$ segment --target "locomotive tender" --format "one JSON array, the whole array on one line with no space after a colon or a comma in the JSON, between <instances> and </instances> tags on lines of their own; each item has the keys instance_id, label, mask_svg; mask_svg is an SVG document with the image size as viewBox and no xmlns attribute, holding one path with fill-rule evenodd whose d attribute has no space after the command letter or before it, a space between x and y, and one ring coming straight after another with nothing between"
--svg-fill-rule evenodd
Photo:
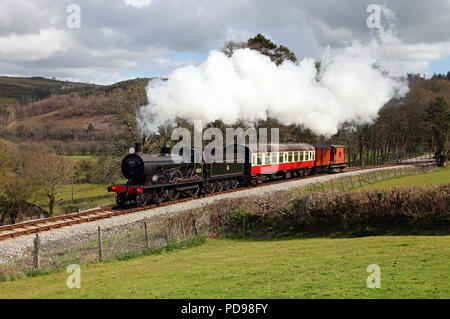
<instances>
[{"instance_id":1,"label":"locomotive tender","mask_svg":"<svg viewBox=\"0 0 450 319\"><path fill-rule=\"evenodd\" d=\"M119 206L123 206L128 202L132 202L139 206L144 206L151 203L158 203L176 200L182 196L189 197L196 196L201 193L211 193L234 189L240 185L262 184L265 180L305 176L318 173L331 173L343 170L348 165L345 161L345 146L339 145L312 145L303 143L295 144L271 144L261 145L257 147L244 145L228 145L222 153L230 152L232 161L215 162L206 160L205 155L201 150L191 149L191 160L186 160L182 155L172 154L169 145L163 145L160 154L153 155L144 153L142 149L142 144L136 143L135 152L126 156L122 161L121 168L123 175L128 180L126 184L109 186L107 191L116 193L116 201ZM194 158L201 158L201 163L195 163Z\"/></svg>"}]
</instances>

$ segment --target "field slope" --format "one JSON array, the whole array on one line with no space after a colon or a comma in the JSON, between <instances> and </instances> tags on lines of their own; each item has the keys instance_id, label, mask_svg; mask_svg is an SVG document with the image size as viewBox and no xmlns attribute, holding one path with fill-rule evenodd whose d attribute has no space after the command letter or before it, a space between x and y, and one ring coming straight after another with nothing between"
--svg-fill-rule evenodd
<instances>
[{"instance_id":1,"label":"field slope","mask_svg":"<svg viewBox=\"0 0 450 319\"><path fill-rule=\"evenodd\" d=\"M362 187L353 188L357 190L364 189L378 189L395 187L408 186L416 186L437 185L446 184L450 183L450 166L438 169L424 174L401 176L380 181L365 185Z\"/></svg>"},{"instance_id":2,"label":"field slope","mask_svg":"<svg viewBox=\"0 0 450 319\"><path fill-rule=\"evenodd\" d=\"M195 248L125 261L118 261L81 266L81 289L67 289L66 284L67 273L63 272L10 282L0 283L0 298L450 298L449 272L450 260L450 236L382 236L376 237L335 239L323 238L252 241L213 240ZM370 289L366 287L367 267L371 264L378 264L381 268L381 289Z\"/></svg>"}]
</instances>

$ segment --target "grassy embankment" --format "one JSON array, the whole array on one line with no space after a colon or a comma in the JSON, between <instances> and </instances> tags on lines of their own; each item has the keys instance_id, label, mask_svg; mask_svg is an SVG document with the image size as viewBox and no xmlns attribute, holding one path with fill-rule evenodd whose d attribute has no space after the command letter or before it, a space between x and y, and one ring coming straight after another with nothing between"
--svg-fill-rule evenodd
<instances>
[{"instance_id":1,"label":"grassy embankment","mask_svg":"<svg viewBox=\"0 0 450 319\"><path fill-rule=\"evenodd\" d=\"M0 298L450 298L449 272L450 260L450 236L378 236L359 238L321 238L265 240L229 240L225 239L209 241L205 245L185 250L153 256L142 257L127 261L116 261L82 266L82 289L68 289L65 284L68 273L62 272L9 282L0 283ZM366 187L385 187L405 185L423 185L448 182L449 167L425 174L400 177L378 182ZM366 288L367 267L371 264L378 264L381 269L381 289Z\"/></svg>"},{"instance_id":2,"label":"grassy embankment","mask_svg":"<svg viewBox=\"0 0 450 319\"><path fill-rule=\"evenodd\" d=\"M67 273L61 272L32 278L0 283L0 298L446 298L450 298L449 272L450 236L435 237L421 236L376 237L335 239L323 238L270 240L266 241L252 240L214 240L195 248L125 261L117 261L81 266L81 289L68 289L66 285ZM368 289L365 281L369 275L366 271L369 264L378 264L381 269L381 289Z\"/></svg>"},{"instance_id":3,"label":"grassy embankment","mask_svg":"<svg viewBox=\"0 0 450 319\"><path fill-rule=\"evenodd\" d=\"M416 175L410 175L395 177L365 185L362 187L356 187L355 190L365 189L388 188L392 187L409 186L414 186L439 185L446 184L450 183L450 166L440 169L436 169L429 173Z\"/></svg>"}]
</instances>

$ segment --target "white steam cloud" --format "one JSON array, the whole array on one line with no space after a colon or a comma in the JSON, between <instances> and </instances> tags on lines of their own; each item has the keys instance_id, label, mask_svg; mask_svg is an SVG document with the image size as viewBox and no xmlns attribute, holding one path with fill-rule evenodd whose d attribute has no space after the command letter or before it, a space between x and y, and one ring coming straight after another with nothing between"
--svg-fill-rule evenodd
<instances>
[{"instance_id":1,"label":"white steam cloud","mask_svg":"<svg viewBox=\"0 0 450 319\"><path fill-rule=\"evenodd\" d=\"M384 54L380 58L379 53L383 43L375 40L368 44L354 43L345 48L335 50L327 49L321 59L321 71L318 76L313 59L306 58L298 64L286 62L277 67L268 57L253 50L247 49L237 50L231 58L218 51L212 51L206 61L197 66L188 66L177 69L170 75L167 81L158 80L150 82L147 91L150 104L141 108L138 113L138 126L142 134L147 135L157 133L160 125L172 124L177 116L191 121L202 120L205 124L219 119L229 125L241 120L250 122L269 117L277 119L284 124L301 124L319 134L331 135L337 132L339 125L347 121L369 122L376 118L379 111L391 98L404 96L408 91L407 81L389 76L389 58Z\"/></svg>"}]
</instances>

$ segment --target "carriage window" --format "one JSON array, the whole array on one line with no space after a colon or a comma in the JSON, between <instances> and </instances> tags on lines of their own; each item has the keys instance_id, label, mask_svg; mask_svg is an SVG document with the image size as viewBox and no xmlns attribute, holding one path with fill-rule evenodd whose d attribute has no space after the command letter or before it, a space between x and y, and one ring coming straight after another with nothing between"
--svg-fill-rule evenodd
<instances>
[{"instance_id":1,"label":"carriage window","mask_svg":"<svg viewBox=\"0 0 450 319\"><path fill-rule=\"evenodd\" d=\"M288 162L288 154L286 151L284 154L284 161L287 162Z\"/></svg>"},{"instance_id":2,"label":"carriage window","mask_svg":"<svg viewBox=\"0 0 450 319\"><path fill-rule=\"evenodd\" d=\"M258 155L254 154L252 156L252 165L255 166L256 166L257 162L256 160L257 156Z\"/></svg>"},{"instance_id":3,"label":"carriage window","mask_svg":"<svg viewBox=\"0 0 450 319\"><path fill-rule=\"evenodd\" d=\"M299 152L294 152L294 162L298 162L299 158L299 154L298 156Z\"/></svg>"},{"instance_id":4,"label":"carriage window","mask_svg":"<svg viewBox=\"0 0 450 319\"><path fill-rule=\"evenodd\" d=\"M257 157L257 165L262 165L262 154L258 154Z\"/></svg>"},{"instance_id":5,"label":"carriage window","mask_svg":"<svg viewBox=\"0 0 450 319\"><path fill-rule=\"evenodd\" d=\"M292 162L293 160L293 154L294 153L290 152L288 154L288 162Z\"/></svg>"},{"instance_id":6,"label":"carriage window","mask_svg":"<svg viewBox=\"0 0 450 319\"><path fill-rule=\"evenodd\" d=\"M279 153L279 163L284 163L284 153Z\"/></svg>"},{"instance_id":7,"label":"carriage window","mask_svg":"<svg viewBox=\"0 0 450 319\"><path fill-rule=\"evenodd\" d=\"M270 164L270 160L271 158L270 153L265 153L264 158L264 163L265 165L269 165Z\"/></svg>"},{"instance_id":8,"label":"carriage window","mask_svg":"<svg viewBox=\"0 0 450 319\"><path fill-rule=\"evenodd\" d=\"M309 159L309 152L305 152L305 161L308 161Z\"/></svg>"},{"instance_id":9,"label":"carriage window","mask_svg":"<svg viewBox=\"0 0 450 319\"><path fill-rule=\"evenodd\" d=\"M272 153L272 164L276 164L277 162L277 157L278 157L277 153Z\"/></svg>"},{"instance_id":10,"label":"carriage window","mask_svg":"<svg viewBox=\"0 0 450 319\"><path fill-rule=\"evenodd\" d=\"M302 150L300 153L300 161L304 161L304 153Z\"/></svg>"}]
</instances>

